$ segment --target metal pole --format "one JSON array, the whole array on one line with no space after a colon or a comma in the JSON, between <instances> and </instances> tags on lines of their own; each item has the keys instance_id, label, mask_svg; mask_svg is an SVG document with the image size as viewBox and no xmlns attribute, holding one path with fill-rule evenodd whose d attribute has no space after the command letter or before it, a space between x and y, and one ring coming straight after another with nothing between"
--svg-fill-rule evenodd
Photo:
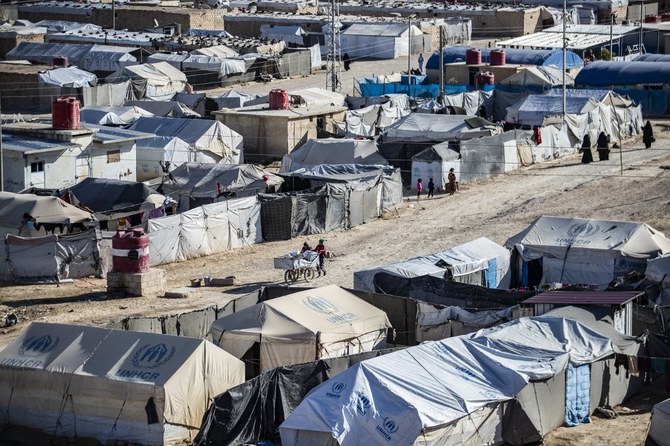
<instances>
[{"instance_id":1,"label":"metal pole","mask_svg":"<svg viewBox=\"0 0 670 446\"><path fill-rule=\"evenodd\" d=\"M642 0L640 3L640 18L639 39L639 49L638 47L639 54L642 54L643 40L643 29L644 9L644 4Z\"/></svg>"},{"instance_id":2,"label":"metal pole","mask_svg":"<svg viewBox=\"0 0 670 446\"><path fill-rule=\"evenodd\" d=\"M114 31L116 27L115 10L115 0L112 0L112 28Z\"/></svg>"},{"instance_id":3,"label":"metal pole","mask_svg":"<svg viewBox=\"0 0 670 446\"><path fill-rule=\"evenodd\" d=\"M411 14L408 18L408 50L407 63L408 85L408 96L411 97L411 86L412 82L411 75L411 22L412 18Z\"/></svg>"},{"instance_id":4,"label":"metal pole","mask_svg":"<svg viewBox=\"0 0 670 446\"><path fill-rule=\"evenodd\" d=\"M611 14L610 33L610 61L613 61L614 54L613 49L613 33L614 17L614 13Z\"/></svg>"},{"instance_id":5,"label":"metal pole","mask_svg":"<svg viewBox=\"0 0 670 446\"><path fill-rule=\"evenodd\" d=\"M1 94L0 96L0 191L4 191L4 155L2 141L2 122L1 99Z\"/></svg>"},{"instance_id":6,"label":"metal pole","mask_svg":"<svg viewBox=\"0 0 670 446\"><path fill-rule=\"evenodd\" d=\"M332 50L331 57L332 61L331 62L332 69L331 74L331 89L333 92L337 92L337 71L335 68L337 64L337 60L336 58L340 55L335 54L336 46L335 42L336 38L335 19L335 0L331 0L331 46Z\"/></svg>"},{"instance_id":7,"label":"metal pole","mask_svg":"<svg viewBox=\"0 0 670 446\"><path fill-rule=\"evenodd\" d=\"M566 70L567 66L566 59L567 61L566 47L567 39L566 35L567 23L567 0L563 0L563 26L562 59L562 112L563 124L565 125L567 107L566 86Z\"/></svg>"},{"instance_id":8,"label":"metal pole","mask_svg":"<svg viewBox=\"0 0 670 446\"><path fill-rule=\"evenodd\" d=\"M440 104L444 106L444 48L445 44L444 39L444 25L440 25L439 44L439 49L440 79L439 86L440 90L439 95Z\"/></svg>"}]
</instances>

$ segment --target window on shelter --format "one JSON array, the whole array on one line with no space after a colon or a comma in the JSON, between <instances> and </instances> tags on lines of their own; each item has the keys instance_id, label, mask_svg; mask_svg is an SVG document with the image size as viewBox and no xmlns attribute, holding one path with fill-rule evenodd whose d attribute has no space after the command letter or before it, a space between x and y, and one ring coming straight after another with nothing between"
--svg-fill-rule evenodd
<instances>
[{"instance_id":1,"label":"window on shelter","mask_svg":"<svg viewBox=\"0 0 670 446\"><path fill-rule=\"evenodd\" d=\"M120 150L111 150L107 152L107 164L119 162L121 161L121 155Z\"/></svg>"},{"instance_id":2,"label":"window on shelter","mask_svg":"<svg viewBox=\"0 0 670 446\"><path fill-rule=\"evenodd\" d=\"M38 161L34 162L31 162L31 173L42 172L44 171L44 161Z\"/></svg>"}]
</instances>

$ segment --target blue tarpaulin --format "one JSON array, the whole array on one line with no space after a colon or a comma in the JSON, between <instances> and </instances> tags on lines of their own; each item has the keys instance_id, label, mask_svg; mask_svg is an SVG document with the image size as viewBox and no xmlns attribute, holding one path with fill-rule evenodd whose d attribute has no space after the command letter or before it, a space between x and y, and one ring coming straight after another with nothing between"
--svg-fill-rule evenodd
<instances>
[{"instance_id":1,"label":"blue tarpaulin","mask_svg":"<svg viewBox=\"0 0 670 446\"><path fill-rule=\"evenodd\" d=\"M590 423L590 364L585 364L575 367L571 366L567 368L566 387L566 403L565 424L568 426L575 426L584 423Z\"/></svg>"},{"instance_id":2,"label":"blue tarpaulin","mask_svg":"<svg viewBox=\"0 0 670 446\"><path fill-rule=\"evenodd\" d=\"M507 49L506 47L505 51L507 64L557 66L562 67L562 50ZM466 51L473 47L465 46L444 47L444 64L462 61L465 61ZM584 67L584 63L580 56L571 51L566 51L566 63L569 69ZM439 69L439 53L436 52L429 57L426 65L426 69ZM492 49L502 49L500 48L480 48L482 56L482 63L490 63L490 53Z\"/></svg>"},{"instance_id":3,"label":"blue tarpaulin","mask_svg":"<svg viewBox=\"0 0 670 446\"><path fill-rule=\"evenodd\" d=\"M620 86L646 84L651 85L670 84L670 62L624 61L619 62L605 61L596 61L587 65L580 71L575 80L575 85L580 86Z\"/></svg>"},{"instance_id":4,"label":"blue tarpaulin","mask_svg":"<svg viewBox=\"0 0 670 446\"><path fill-rule=\"evenodd\" d=\"M407 94L412 97L435 98L439 96L439 84L415 85L411 85L396 83L367 83L361 81L359 85L361 96L366 97L382 96L389 94ZM463 85L459 86L445 86L444 93L447 95L461 93L475 90L474 86L468 86ZM481 88L484 91L490 91L495 89L495 85L486 85Z\"/></svg>"}]
</instances>

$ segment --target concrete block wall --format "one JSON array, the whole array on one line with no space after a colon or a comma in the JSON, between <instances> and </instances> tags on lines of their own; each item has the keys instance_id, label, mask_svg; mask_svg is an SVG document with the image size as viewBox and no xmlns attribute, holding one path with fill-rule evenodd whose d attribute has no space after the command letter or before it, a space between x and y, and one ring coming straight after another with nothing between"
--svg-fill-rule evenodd
<instances>
[{"instance_id":1,"label":"concrete block wall","mask_svg":"<svg viewBox=\"0 0 670 446\"><path fill-rule=\"evenodd\" d=\"M110 272L107 276L107 293L123 292L135 296L152 296L161 295L165 293L167 287L166 285L165 270L152 268L148 272L142 273L128 273Z\"/></svg>"}]
</instances>

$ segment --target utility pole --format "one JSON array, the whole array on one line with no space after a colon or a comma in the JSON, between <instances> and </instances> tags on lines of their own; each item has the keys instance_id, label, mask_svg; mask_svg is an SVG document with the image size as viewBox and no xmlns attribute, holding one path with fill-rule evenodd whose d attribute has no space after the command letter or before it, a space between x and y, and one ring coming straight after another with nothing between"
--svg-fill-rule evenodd
<instances>
[{"instance_id":1,"label":"utility pole","mask_svg":"<svg viewBox=\"0 0 670 446\"><path fill-rule=\"evenodd\" d=\"M613 41L613 29L615 13L611 13L610 16L611 20L610 27L610 43L609 47L610 51L610 61L614 61Z\"/></svg>"},{"instance_id":2,"label":"utility pole","mask_svg":"<svg viewBox=\"0 0 670 446\"><path fill-rule=\"evenodd\" d=\"M562 59L562 111L563 125L565 125L567 108L566 87L566 70L567 66L566 62L567 58L566 49L567 39L566 35L567 23L567 0L563 0L563 18Z\"/></svg>"},{"instance_id":3,"label":"utility pole","mask_svg":"<svg viewBox=\"0 0 670 446\"><path fill-rule=\"evenodd\" d=\"M2 141L2 122L1 95L0 98L0 192L4 192L4 157Z\"/></svg>"},{"instance_id":4,"label":"utility pole","mask_svg":"<svg viewBox=\"0 0 670 446\"><path fill-rule=\"evenodd\" d=\"M407 64L408 86L408 96L411 97L411 87L412 83L411 68L411 63L412 31L411 24L412 18L416 17L416 14L412 14L408 16L408 47Z\"/></svg>"},{"instance_id":5,"label":"utility pole","mask_svg":"<svg viewBox=\"0 0 670 446\"><path fill-rule=\"evenodd\" d=\"M115 0L112 0L112 29L114 30L116 29L115 6Z\"/></svg>"},{"instance_id":6,"label":"utility pole","mask_svg":"<svg viewBox=\"0 0 670 446\"><path fill-rule=\"evenodd\" d=\"M341 61L340 31L339 14L339 5L336 0L331 0L330 5L330 16L331 34L329 42L329 48L326 83L326 88L334 92L339 91L341 88L340 78L341 68L340 60Z\"/></svg>"},{"instance_id":7,"label":"utility pole","mask_svg":"<svg viewBox=\"0 0 670 446\"><path fill-rule=\"evenodd\" d=\"M643 42L643 31L644 9L644 4L642 0L640 2L640 18L639 25L640 23L639 30L639 49L638 47L639 54L642 54Z\"/></svg>"},{"instance_id":8,"label":"utility pole","mask_svg":"<svg viewBox=\"0 0 670 446\"><path fill-rule=\"evenodd\" d=\"M440 25L439 30L439 54L440 74L440 78L439 87L440 89L438 98L441 105L444 105L444 55L445 37L444 39L445 30L444 25Z\"/></svg>"}]
</instances>

